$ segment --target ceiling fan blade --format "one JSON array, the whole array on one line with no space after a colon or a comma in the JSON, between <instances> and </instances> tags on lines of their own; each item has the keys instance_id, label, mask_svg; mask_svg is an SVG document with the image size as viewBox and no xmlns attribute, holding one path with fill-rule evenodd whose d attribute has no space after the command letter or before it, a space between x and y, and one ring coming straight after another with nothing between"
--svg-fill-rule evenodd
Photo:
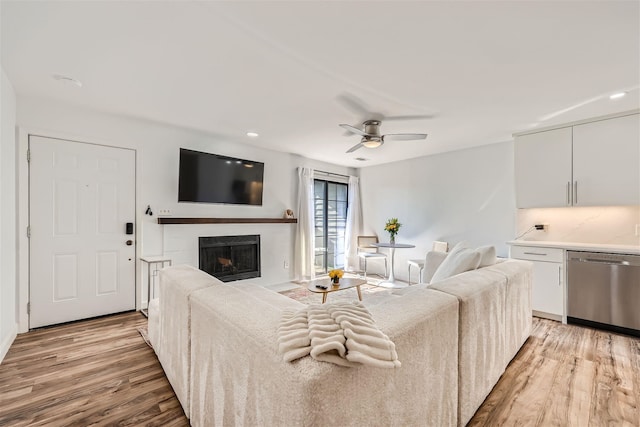
<instances>
[{"instance_id":1,"label":"ceiling fan blade","mask_svg":"<svg viewBox=\"0 0 640 427\"><path fill-rule=\"evenodd\" d=\"M411 120L420 120L431 119L436 117L436 115L398 115L396 116L385 116L382 120L389 121Z\"/></svg>"},{"instance_id":2,"label":"ceiling fan blade","mask_svg":"<svg viewBox=\"0 0 640 427\"><path fill-rule=\"evenodd\" d=\"M346 124L339 124L339 126L354 134L360 135L363 136L368 136L368 134L363 131L362 130L350 125Z\"/></svg>"},{"instance_id":3,"label":"ceiling fan blade","mask_svg":"<svg viewBox=\"0 0 640 427\"><path fill-rule=\"evenodd\" d=\"M428 134L415 134L404 133L400 134L387 134L383 135L383 140L415 140L426 139Z\"/></svg>"},{"instance_id":4,"label":"ceiling fan blade","mask_svg":"<svg viewBox=\"0 0 640 427\"><path fill-rule=\"evenodd\" d=\"M354 95L347 93L343 93L337 96L337 101L354 113L360 116L368 116L369 112L365 105L363 101Z\"/></svg>"},{"instance_id":5,"label":"ceiling fan blade","mask_svg":"<svg viewBox=\"0 0 640 427\"><path fill-rule=\"evenodd\" d=\"M357 144L346 151L346 153L350 153L355 151L359 149L363 146L362 143L359 143Z\"/></svg>"}]
</instances>

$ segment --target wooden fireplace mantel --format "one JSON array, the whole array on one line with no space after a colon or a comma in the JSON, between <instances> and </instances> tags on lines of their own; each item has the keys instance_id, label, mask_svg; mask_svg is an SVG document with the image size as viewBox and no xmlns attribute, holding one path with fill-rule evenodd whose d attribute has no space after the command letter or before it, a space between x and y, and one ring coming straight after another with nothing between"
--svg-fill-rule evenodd
<instances>
[{"instance_id":1,"label":"wooden fireplace mantel","mask_svg":"<svg viewBox=\"0 0 640 427\"><path fill-rule=\"evenodd\" d=\"M158 224L245 224L268 223L297 223L297 219L281 218L221 218L207 217L193 218L181 217L183 218L175 217L158 217Z\"/></svg>"}]
</instances>

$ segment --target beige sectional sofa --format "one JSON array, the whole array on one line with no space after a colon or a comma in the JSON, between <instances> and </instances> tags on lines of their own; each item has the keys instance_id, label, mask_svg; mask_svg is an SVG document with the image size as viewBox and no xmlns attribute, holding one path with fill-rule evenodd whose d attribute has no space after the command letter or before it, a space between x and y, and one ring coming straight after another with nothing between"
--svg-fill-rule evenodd
<instances>
[{"instance_id":1,"label":"beige sectional sofa","mask_svg":"<svg viewBox=\"0 0 640 427\"><path fill-rule=\"evenodd\" d=\"M170 267L160 272L160 304L150 306L150 337L165 371L193 426L237 425L288 426L362 425L443 426L465 425L491 390L511 359L529 335L531 324L530 291L532 266L525 261L507 260L491 266L460 274L432 285L422 284L388 292L386 296L364 301L378 327L394 342L402 366L396 370L367 367L346 368L305 357L290 363L284 362L277 348L277 329L283 310L303 308L299 302L262 288L245 284L225 284L191 267Z\"/></svg>"}]
</instances>

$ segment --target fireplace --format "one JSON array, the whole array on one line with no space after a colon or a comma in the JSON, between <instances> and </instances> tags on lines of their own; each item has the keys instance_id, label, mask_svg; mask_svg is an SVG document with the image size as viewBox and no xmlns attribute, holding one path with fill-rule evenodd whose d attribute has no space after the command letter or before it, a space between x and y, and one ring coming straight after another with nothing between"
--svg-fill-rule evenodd
<instances>
[{"instance_id":1,"label":"fireplace","mask_svg":"<svg viewBox=\"0 0 640 427\"><path fill-rule=\"evenodd\" d=\"M199 268L224 282L260 277L260 235L245 235L243 236L223 236L199 237Z\"/></svg>"}]
</instances>

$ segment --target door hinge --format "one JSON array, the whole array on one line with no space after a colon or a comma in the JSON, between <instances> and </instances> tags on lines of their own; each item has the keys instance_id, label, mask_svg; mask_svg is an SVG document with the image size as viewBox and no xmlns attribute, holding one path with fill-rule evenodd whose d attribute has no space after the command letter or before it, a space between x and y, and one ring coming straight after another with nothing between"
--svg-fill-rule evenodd
<instances>
[{"instance_id":1,"label":"door hinge","mask_svg":"<svg viewBox=\"0 0 640 427\"><path fill-rule=\"evenodd\" d=\"M30 226L28 226L26 232L27 238L30 238L31 237L31 233Z\"/></svg>"},{"instance_id":2,"label":"door hinge","mask_svg":"<svg viewBox=\"0 0 640 427\"><path fill-rule=\"evenodd\" d=\"M27 151L27 162L29 163L31 159L31 153L29 148Z\"/></svg>"},{"instance_id":3,"label":"door hinge","mask_svg":"<svg viewBox=\"0 0 640 427\"><path fill-rule=\"evenodd\" d=\"M28 302L27 305L27 314L30 314L30 309L31 305L30 307L30 302Z\"/></svg>"}]
</instances>

